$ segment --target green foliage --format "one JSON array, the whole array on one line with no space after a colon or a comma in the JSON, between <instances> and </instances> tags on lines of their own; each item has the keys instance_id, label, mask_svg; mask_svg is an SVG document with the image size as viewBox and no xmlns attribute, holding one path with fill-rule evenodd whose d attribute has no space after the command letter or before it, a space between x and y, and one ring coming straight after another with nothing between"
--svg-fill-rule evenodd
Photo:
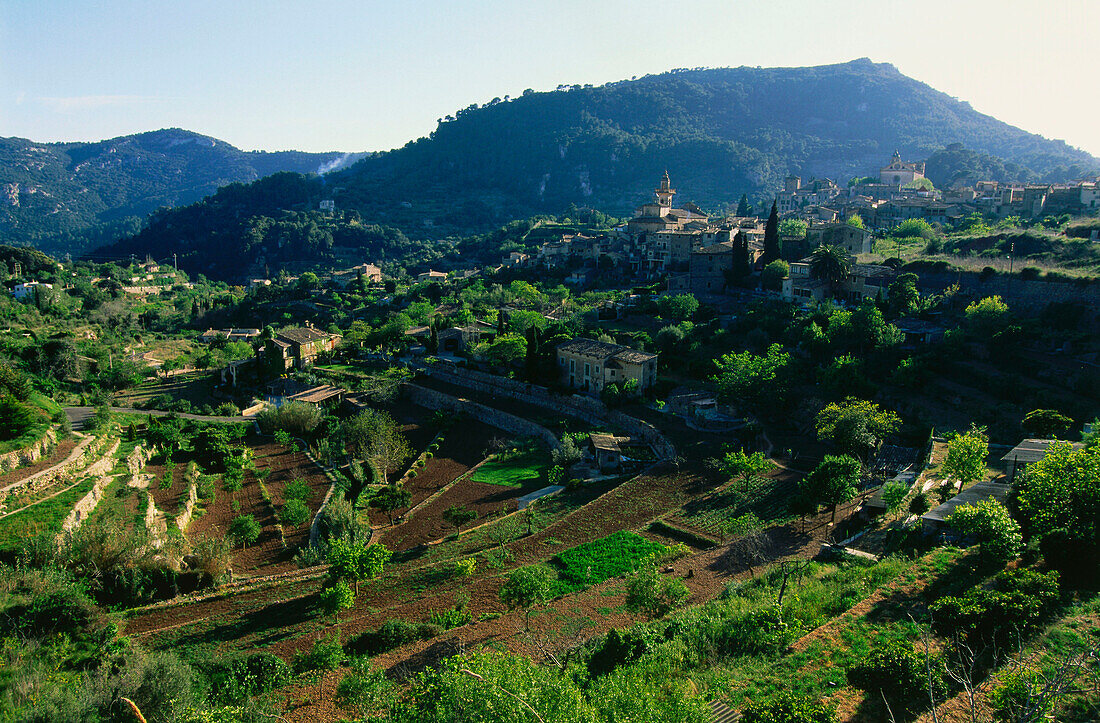
<instances>
[{"instance_id":1,"label":"green foliage","mask_svg":"<svg viewBox=\"0 0 1100 723\"><path fill-rule=\"evenodd\" d=\"M494 366L505 367L526 357L527 343L525 336L518 334L504 334L490 342L483 342L474 349L475 356L483 359Z\"/></svg>"},{"instance_id":2,"label":"green foliage","mask_svg":"<svg viewBox=\"0 0 1100 723\"><path fill-rule=\"evenodd\" d=\"M901 504L909 492L909 485L896 481L890 481L884 485L881 495L888 511L892 513L899 509Z\"/></svg>"},{"instance_id":3,"label":"green foliage","mask_svg":"<svg viewBox=\"0 0 1100 723\"><path fill-rule=\"evenodd\" d=\"M741 723L833 723L837 720L835 711L819 700L798 696L788 691L778 694L767 700L750 702L743 711L740 719Z\"/></svg>"},{"instance_id":4,"label":"green foliage","mask_svg":"<svg viewBox=\"0 0 1100 723\"><path fill-rule=\"evenodd\" d=\"M457 529L461 529L463 525L477 518L477 513L475 510L454 504L442 513L442 518Z\"/></svg>"},{"instance_id":5,"label":"green foliage","mask_svg":"<svg viewBox=\"0 0 1100 723\"><path fill-rule=\"evenodd\" d=\"M545 567L537 566L529 566L516 569L509 573L504 583L499 590L499 596L502 603L511 610L520 609L529 610L529 608L546 600L550 593L550 573Z\"/></svg>"},{"instance_id":6,"label":"green foliage","mask_svg":"<svg viewBox=\"0 0 1100 723\"><path fill-rule=\"evenodd\" d=\"M411 501L411 492L401 484L382 486L372 495L368 503L372 507L387 513L390 519L390 523L392 526L392 511L408 506Z\"/></svg>"},{"instance_id":7,"label":"green foliage","mask_svg":"<svg viewBox=\"0 0 1100 723\"><path fill-rule=\"evenodd\" d=\"M471 557L455 561L454 567L455 575L459 577L467 578L472 576L475 572L477 567L477 559Z\"/></svg>"},{"instance_id":8,"label":"green foliage","mask_svg":"<svg viewBox=\"0 0 1100 723\"><path fill-rule=\"evenodd\" d=\"M909 513L915 515L922 515L930 510L931 508L926 492L921 491L916 494L910 501L908 508Z\"/></svg>"},{"instance_id":9,"label":"green foliage","mask_svg":"<svg viewBox=\"0 0 1100 723\"><path fill-rule=\"evenodd\" d=\"M361 582L379 577L382 573L385 565L392 556L392 552L383 544L366 545L335 537L330 543L327 555L327 561L330 566L329 573L330 577L337 580L348 580L354 583L356 595Z\"/></svg>"},{"instance_id":10,"label":"green foliage","mask_svg":"<svg viewBox=\"0 0 1100 723\"><path fill-rule=\"evenodd\" d=\"M1022 669L1011 671L1005 674L997 685L990 689L988 696L996 720L1000 723L1017 723L1021 721L1038 721L1052 719L1056 700L1042 674L1037 670Z\"/></svg>"},{"instance_id":11,"label":"green foliage","mask_svg":"<svg viewBox=\"0 0 1100 723\"><path fill-rule=\"evenodd\" d=\"M973 302L967 306L964 312L964 323L967 331L982 340L988 341L998 332L1002 331L1009 322L1009 307L1000 297L995 295Z\"/></svg>"},{"instance_id":12,"label":"green foliage","mask_svg":"<svg viewBox=\"0 0 1100 723\"><path fill-rule=\"evenodd\" d=\"M861 216L857 214L853 214L846 219L845 223L850 226L862 229L866 228L865 224Z\"/></svg>"},{"instance_id":13,"label":"green foliage","mask_svg":"<svg viewBox=\"0 0 1100 723\"><path fill-rule=\"evenodd\" d=\"M839 403L831 403L819 412L815 420L818 438L831 441L843 452L852 455L863 457L884 438L897 431L901 423L900 417L893 411L881 409L876 403L854 398L849 398Z\"/></svg>"},{"instance_id":14,"label":"green foliage","mask_svg":"<svg viewBox=\"0 0 1100 723\"><path fill-rule=\"evenodd\" d=\"M788 263L781 259L777 259L768 263L761 272L761 284L762 288L772 291L779 291L782 286L782 282L789 274L790 267Z\"/></svg>"},{"instance_id":15,"label":"green foliage","mask_svg":"<svg viewBox=\"0 0 1100 723\"><path fill-rule=\"evenodd\" d=\"M341 578L326 584L319 592L318 601L325 613L333 615L337 622L340 611L354 607L355 594L350 586Z\"/></svg>"},{"instance_id":16,"label":"green foliage","mask_svg":"<svg viewBox=\"0 0 1100 723\"><path fill-rule=\"evenodd\" d=\"M1036 409L1027 413L1021 422L1021 426L1026 433L1033 437L1044 438L1060 437L1073 425L1073 420L1054 409Z\"/></svg>"},{"instance_id":17,"label":"green foliage","mask_svg":"<svg viewBox=\"0 0 1100 723\"><path fill-rule=\"evenodd\" d=\"M985 459L988 452L988 439L984 429L972 427L968 432L955 435L948 440L948 451L942 466L943 475L959 479L965 485L985 477L986 471Z\"/></svg>"},{"instance_id":18,"label":"green foliage","mask_svg":"<svg viewBox=\"0 0 1100 723\"><path fill-rule=\"evenodd\" d=\"M839 287L848 277L851 271L851 261L845 248L836 245L822 244L811 253L810 260L810 271L811 277L829 283L835 294Z\"/></svg>"},{"instance_id":19,"label":"green foliage","mask_svg":"<svg viewBox=\"0 0 1100 723\"><path fill-rule=\"evenodd\" d=\"M718 372L713 378L718 387L719 395L723 401L760 405L780 403L785 399L787 388L787 372L792 359L780 344L772 344L764 357L748 352L726 354L716 361Z\"/></svg>"},{"instance_id":20,"label":"green foliage","mask_svg":"<svg viewBox=\"0 0 1100 723\"><path fill-rule=\"evenodd\" d=\"M320 670L323 671L334 670L341 666L347 659L337 633L327 638L317 638L308 652L296 652L291 665L296 673L300 673Z\"/></svg>"},{"instance_id":21,"label":"green foliage","mask_svg":"<svg viewBox=\"0 0 1100 723\"><path fill-rule=\"evenodd\" d=\"M684 602L691 595L685 584L680 578L666 578L659 574L655 566L648 563L628 579L626 605L629 610L643 612L652 618L661 617Z\"/></svg>"},{"instance_id":22,"label":"green foliage","mask_svg":"<svg viewBox=\"0 0 1100 723\"><path fill-rule=\"evenodd\" d=\"M412 455L412 450L408 442L391 416L383 412L366 410L347 420L341 425L348 453L359 459L369 461L383 471L389 471L397 468Z\"/></svg>"},{"instance_id":23,"label":"green foliage","mask_svg":"<svg viewBox=\"0 0 1100 723\"><path fill-rule=\"evenodd\" d=\"M293 527L297 527L304 524L310 520L311 514L308 506L301 499L289 499L282 507L279 514L279 518L282 523Z\"/></svg>"},{"instance_id":24,"label":"green foliage","mask_svg":"<svg viewBox=\"0 0 1100 723\"><path fill-rule=\"evenodd\" d=\"M437 626L425 623L412 623L408 621L396 618L390 618L376 630L369 630L350 640L347 645L348 652L358 655L376 655L393 649L417 640L427 640L437 636L442 633L443 629Z\"/></svg>"},{"instance_id":25,"label":"green foliage","mask_svg":"<svg viewBox=\"0 0 1100 723\"><path fill-rule=\"evenodd\" d=\"M727 478L739 477L745 479L751 476L761 474L772 468L773 463L759 451L747 455L742 449L735 452L727 452L719 462L719 468L722 474Z\"/></svg>"},{"instance_id":26,"label":"green foliage","mask_svg":"<svg viewBox=\"0 0 1100 723\"><path fill-rule=\"evenodd\" d=\"M871 700L878 700L883 697L895 714L911 715L931 705L931 697L941 701L947 692L937 663L928 664L924 655L917 653L910 642L886 640L877 640L867 658L848 669L848 680L855 687L864 691Z\"/></svg>"},{"instance_id":27,"label":"green foliage","mask_svg":"<svg viewBox=\"0 0 1100 723\"><path fill-rule=\"evenodd\" d=\"M994 499L990 499L956 507L947 519L948 524L965 536L972 536L978 539L983 555L1000 560L1008 560L1018 556L1023 540L1019 524L1011 518L1006 508Z\"/></svg>"},{"instance_id":28,"label":"green foliage","mask_svg":"<svg viewBox=\"0 0 1100 723\"><path fill-rule=\"evenodd\" d=\"M995 576L989 586L969 590L959 596L945 596L932 602L929 607L934 629L944 635L960 637L973 645L997 645L1003 650L1008 646L1018 645L1021 637L1034 632L1056 608L1060 601L1059 574L1055 571L1040 573L1030 569L1022 568L1004 571Z\"/></svg>"},{"instance_id":29,"label":"green foliage","mask_svg":"<svg viewBox=\"0 0 1100 723\"><path fill-rule=\"evenodd\" d=\"M285 686L291 682L292 672L289 666L280 658L269 652L263 651L246 656L213 661L207 671L207 677L210 682L212 699L219 704L228 705L244 703L251 698Z\"/></svg>"},{"instance_id":30,"label":"green foliage","mask_svg":"<svg viewBox=\"0 0 1100 723\"><path fill-rule=\"evenodd\" d=\"M667 295L661 296L657 301L658 310L662 317L670 318L682 321L691 319L699 307L699 302L692 294Z\"/></svg>"},{"instance_id":31,"label":"green foliage","mask_svg":"<svg viewBox=\"0 0 1100 723\"><path fill-rule=\"evenodd\" d=\"M283 491L283 497L288 500L298 500L307 501L313 496L313 492L308 483L303 478L296 478L287 483Z\"/></svg>"},{"instance_id":32,"label":"green foliage","mask_svg":"<svg viewBox=\"0 0 1100 723\"><path fill-rule=\"evenodd\" d=\"M861 466L858 460L849 456L825 455L822 462L800 483L800 490L803 495L820 503L831 506L835 512L836 506L853 498L857 492L860 479Z\"/></svg>"},{"instance_id":33,"label":"green foliage","mask_svg":"<svg viewBox=\"0 0 1100 723\"><path fill-rule=\"evenodd\" d=\"M258 538L262 529L260 525L250 513L246 515L240 515L234 518L229 527L228 532L229 536L239 545L243 547L247 547L255 542Z\"/></svg>"},{"instance_id":34,"label":"green foliage","mask_svg":"<svg viewBox=\"0 0 1100 723\"><path fill-rule=\"evenodd\" d=\"M640 564L652 557L661 555L667 551L667 546L646 539L636 533L628 531L618 531L606 537L576 546L557 555L553 561L559 572L559 589L557 593L575 590L636 570Z\"/></svg>"},{"instance_id":35,"label":"green foliage","mask_svg":"<svg viewBox=\"0 0 1100 723\"><path fill-rule=\"evenodd\" d=\"M795 218L787 218L779 222L779 235L784 238L796 238L801 239L805 237L807 232L807 226L806 222Z\"/></svg>"}]
</instances>

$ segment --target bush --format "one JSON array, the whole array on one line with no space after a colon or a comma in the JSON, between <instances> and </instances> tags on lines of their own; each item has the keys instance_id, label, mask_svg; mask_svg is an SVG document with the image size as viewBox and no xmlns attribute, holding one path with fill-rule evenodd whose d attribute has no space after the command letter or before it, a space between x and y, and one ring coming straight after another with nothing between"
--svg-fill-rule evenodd
<instances>
[{"instance_id":1,"label":"bush","mask_svg":"<svg viewBox=\"0 0 1100 723\"><path fill-rule=\"evenodd\" d=\"M810 698L800 697L786 690L767 700L751 702L742 712L740 723L834 723L836 719L835 712L820 701Z\"/></svg>"},{"instance_id":2,"label":"bush","mask_svg":"<svg viewBox=\"0 0 1100 723\"><path fill-rule=\"evenodd\" d=\"M334 670L342 665L346 661L346 656L337 633L330 637L317 639L309 651L295 653L293 660L293 668L296 673L300 673L317 670Z\"/></svg>"},{"instance_id":3,"label":"bush","mask_svg":"<svg viewBox=\"0 0 1100 723\"><path fill-rule=\"evenodd\" d=\"M283 506L279 516L281 522L292 527L297 527L307 522L310 518L310 511L306 504L298 499L289 499Z\"/></svg>"},{"instance_id":4,"label":"bush","mask_svg":"<svg viewBox=\"0 0 1100 723\"><path fill-rule=\"evenodd\" d=\"M417 640L427 640L439 635L444 631L441 627L428 623L414 623L397 618L388 620L377 629L373 631L369 630L354 638L347 643L348 652L354 654L376 655L393 649Z\"/></svg>"},{"instance_id":5,"label":"bush","mask_svg":"<svg viewBox=\"0 0 1100 723\"><path fill-rule=\"evenodd\" d=\"M1024 634L1034 631L1054 610L1060 601L1059 573L1055 571L1044 573L1025 568L1004 571L994 577L989 587L970 590L960 596L947 596L933 602L929 607L933 620L934 629L947 636L960 635L975 643L996 644L1003 649Z\"/></svg>"},{"instance_id":6,"label":"bush","mask_svg":"<svg viewBox=\"0 0 1100 723\"><path fill-rule=\"evenodd\" d=\"M250 514L246 515L238 515L231 523L228 532L229 536L233 538L235 542L243 547L247 547L258 539L262 529L259 523L255 519L253 515Z\"/></svg>"},{"instance_id":7,"label":"bush","mask_svg":"<svg viewBox=\"0 0 1100 723\"><path fill-rule=\"evenodd\" d=\"M884 699L895 714L912 715L929 706L929 685L936 699L941 699L946 693L946 689L939 675L937 665L926 666L925 657L914 650L911 641L877 640L866 658L849 669L846 677L853 686L866 692L868 698L875 700Z\"/></svg>"},{"instance_id":8,"label":"bush","mask_svg":"<svg viewBox=\"0 0 1100 723\"><path fill-rule=\"evenodd\" d=\"M289 402L278 408L266 408L257 415L257 422L265 433L269 434L281 431L291 436L306 437L320 424L324 416L324 412L320 409L311 405L300 402ZM283 447L288 445L279 442Z\"/></svg>"},{"instance_id":9,"label":"bush","mask_svg":"<svg viewBox=\"0 0 1100 723\"><path fill-rule=\"evenodd\" d=\"M242 657L216 662L206 671L211 687L211 696L218 704L229 705L242 703L253 697L287 685L292 680L292 670L283 660L271 653L265 651Z\"/></svg>"},{"instance_id":10,"label":"bush","mask_svg":"<svg viewBox=\"0 0 1100 723\"><path fill-rule=\"evenodd\" d=\"M473 575L476 570L477 562L475 558L466 558L455 562L454 569L456 577L469 577Z\"/></svg>"},{"instance_id":11,"label":"bush","mask_svg":"<svg viewBox=\"0 0 1100 723\"><path fill-rule=\"evenodd\" d=\"M440 610L430 610L428 623L446 630L461 626L469 623L471 616L465 605L460 605L450 609Z\"/></svg>"},{"instance_id":12,"label":"bush","mask_svg":"<svg viewBox=\"0 0 1100 723\"><path fill-rule=\"evenodd\" d=\"M283 495L286 500L297 500L308 501L313 495L313 491L304 479L299 478L291 481L284 487Z\"/></svg>"}]
</instances>

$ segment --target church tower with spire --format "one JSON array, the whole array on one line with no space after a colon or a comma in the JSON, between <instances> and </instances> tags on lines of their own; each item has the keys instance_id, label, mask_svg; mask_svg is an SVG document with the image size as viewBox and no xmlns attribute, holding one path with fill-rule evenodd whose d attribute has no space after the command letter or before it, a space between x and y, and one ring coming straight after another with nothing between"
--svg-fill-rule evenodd
<instances>
[{"instance_id":1,"label":"church tower with spire","mask_svg":"<svg viewBox=\"0 0 1100 723\"><path fill-rule=\"evenodd\" d=\"M669 174L666 170L657 189L655 189L655 193L659 207L663 209L669 209L672 205L672 198L676 192L671 186Z\"/></svg>"}]
</instances>

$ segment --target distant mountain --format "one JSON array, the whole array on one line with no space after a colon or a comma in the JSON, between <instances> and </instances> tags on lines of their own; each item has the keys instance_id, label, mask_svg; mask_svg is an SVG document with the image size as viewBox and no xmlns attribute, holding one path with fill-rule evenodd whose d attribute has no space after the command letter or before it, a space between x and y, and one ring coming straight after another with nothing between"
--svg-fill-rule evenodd
<instances>
[{"instance_id":1,"label":"distant mountain","mask_svg":"<svg viewBox=\"0 0 1100 723\"><path fill-rule=\"evenodd\" d=\"M929 159L929 171L939 183L993 173L991 180L1064 179L1100 171L1100 160L1063 142L1047 140L977 112L968 105L901 74L894 66L862 59L843 64L805 68L748 68L675 71L597 87L564 86L553 92L525 91L521 97L467 108L441 121L433 133L393 151L372 154L316 183L262 182L223 193L195 206L158 215L145 230L104 250L109 253L179 253L192 269L216 278L241 278L241 265L224 263L244 243L252 260L263 259L265 270L327 262L338 257L347 237L355 253L384 253L388 259L407 262L431 260L427 243L409 252L408 243L484 232L513 219L585 206L624 216L650 197L660 175L667 168L679 190L678 202L692 201L710 212L731 207L744 192L758 201L770 201L786 175L830 177L842 183L851 177L876 174L897 149L905 159ZM319 200L334 200L336 215L318 215Z\"/></svg>"},{"instance_id":2,"label":"distant mountain","mask_svg":"<svg viewBox=\"0 0 1100 723\"><path fill-rule=\"evenodd\" d=\"M167 129L91 143L39 143L19 138L0 138L0 242L33 245L55 253L74 252L138 230L144 217L157 208L191 204L230 182L250 182L279 171L311 172L328 171L359 158L364 154L284 152L245 152L221 140L179 129Z\"/></svg>"},{"instance_id":3,"label":"distant mountain","mask_svg":"<svg viewBox=\"0 0 1100 723\"><path fill-rule=\"evenodd\" d=\"M499 220L539 211L559 211L573 203L624 214L649 197L661 172L668 169L682 199L710 208L735 203L742 193L769 199L787 174L844 179L877 173L897 148L905 159L923 159L952 143L963 143L972 151L1040 178L1072 177L1100 167L1100 160L1063 142L1047 140L977 112L968 105L900 73L894 66L863 59L843 64L804 68L745 68L676 71L597 87L565 86L555 92L527 92L514 100L470 107L443 121L432 134L391 152L376 154L335 175L335 183L345 188L337 203L380 221L415 222L425 219L451 228L491 214ZM414 213L393 203L412 203Z\"/></svg>"}]
</instances>

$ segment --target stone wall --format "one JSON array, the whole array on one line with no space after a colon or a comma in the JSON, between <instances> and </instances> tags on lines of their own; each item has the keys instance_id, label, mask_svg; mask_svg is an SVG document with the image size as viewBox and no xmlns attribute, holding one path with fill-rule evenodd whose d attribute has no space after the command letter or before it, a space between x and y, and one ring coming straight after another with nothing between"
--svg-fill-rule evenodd
<instances>
[{"instance_id":1,"label":"stone wall","mask_svg":"<svg viewBox=\"0 0 1100 723\"><path fill-rule=\"evenodd\" d=\"M556 449L560 445L557 437L549 430L533 422L485 405L411 383L405 383L402 388L407 398L415 404L430 409L466 414L477 420L519 437L534 437L540 439L552 449Z\"/></svg>"},{"instance_id":2,"label":"stone wall","mask_svg":"<svg viewBox=\"0 0 1100 723\"><path fill-rule=\"evenodd\" d=\"M52 450L56 443L57 437L56 433L57 425L48 428L43 437L26 447L8 452L0 455L0 470L11 470L35 463L44 456L48 455L48 450Z\"/></svg>"},{"instance_id":3,"label":"stone wall","mask_svg":"<svg viewBox=\"0 0 1100 723\"><path fill-rule=\"evenodd\" d=\"M917 271L921 290L941 291L954 284L959 284L961 292L964 296L976 299L998 295L1016 311L1026 314L1039 314L1048 303L1055 302L1075 301L1095 305L1100 304L1100 283L1064 282L1022 279L1018 275L996 274L982 281L979 272L961 271L949 272ZM1027 264L1021 260L1021 265Z\"/></svg>"},{"instance_id":4,"label":"stone wall","mask_svg":"<svg viewBox=\"0 0 1100 723\"><path fill-rule=\"evenodd\" d=\"M104 455L96 462L83 471L85 476L98 475L91 490L77 502L73 509L62 523L61 531L58 537L59 542L71 538L72 535L94 510L102 498L104 490L113 478L109 473L114 465L113 455L117 450L120 442L116 438Z\"/></svg>"},{"instance_id":5,"label":"stone wall","mask_svg":"<svg viewBox=\"0 0 1100 723\"><path fill-rule=\"evenodd\" d=\"M191 520L194 508L198 498L197 487L197 480L192 480L189 485L187 497L185 501L183 510L175 519L175 523L181 532L185 531Z\"/></svg>"},{"instance_id":6,"label":"stone wall","mask_svg":"<svg viewBox=\"0 0 1100 723\"><path fill-rule=\"evenodd\" d=\"M659 459L673 459L676 454L674 446L652 425L624 413L609 409L600 401L594 398L580 395L554 395L542 386L524 383L472 370L450 370L428 367L422 371L433 378L482 393L506 397L521 402L537 406L555 413L568 415L596 426L611 424L630 436L639 438L652 446Z\"/></svg>"}]
</instances>

